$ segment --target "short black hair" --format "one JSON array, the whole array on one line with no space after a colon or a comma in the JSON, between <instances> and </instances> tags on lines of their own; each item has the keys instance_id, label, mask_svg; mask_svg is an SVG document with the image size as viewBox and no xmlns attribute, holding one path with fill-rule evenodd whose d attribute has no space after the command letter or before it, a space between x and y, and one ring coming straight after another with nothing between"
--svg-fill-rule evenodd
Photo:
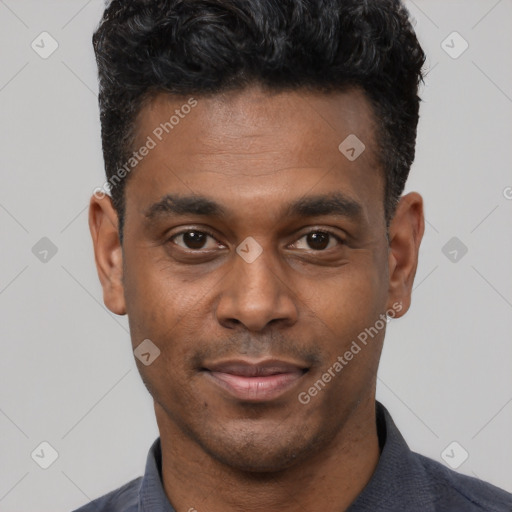
<instances>
[{"instance_id":1,"label":"short black hair","mask_svg":"<svg viewBox=\"0 0 512 512\"><path fill-rule=\"evenodd\" d=\"M111 0L92 39L99 71L99 98L103 153L107 178L111 179L129 158L133 150L136 118L146 100L161 92L179 95L210 95L258 84L270 91L295 90L301 89L325 92L361 88L370 102L375 115L379 162L385 173L384 211L387 227L393 216L414 159L420 99L418 93L425 57L410 21L408 12L400 0ZM110 191L118 217L121 242L125 208L123 178Z\"/></svg>"}]
</instances>

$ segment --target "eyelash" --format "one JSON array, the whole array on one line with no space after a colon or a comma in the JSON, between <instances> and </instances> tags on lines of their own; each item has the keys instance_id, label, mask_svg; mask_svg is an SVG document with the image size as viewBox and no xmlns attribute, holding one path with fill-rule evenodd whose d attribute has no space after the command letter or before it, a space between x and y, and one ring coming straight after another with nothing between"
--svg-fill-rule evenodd
<instances>
[{"instance_id":1,"label":"eyelash","mask_svg":"<svg viewBox=\"0 0 512 512\"><path fill-rule=\"evenodd\" d=\"M325 229L312 229L312 230L302 234L296 241L297 241L312 233L319 233L326 234L336 239L339 244L344 245L345 241L340 236L329 230ZM216 236L211 232L206 229L197 230L192 228L181 231L172 235L168 240L169 242L173 242L173 239L179 236L190 232L194 232L198 233L205 234L216 240ZM194 253L199 253L203 251L200 249L197 250L191 249L185 249ZM311 249L311 251L318 252L324 252L327 250L317 250ZM178 245L178 247L185 250L184 248Z\"/></svg>"}]
</instances>

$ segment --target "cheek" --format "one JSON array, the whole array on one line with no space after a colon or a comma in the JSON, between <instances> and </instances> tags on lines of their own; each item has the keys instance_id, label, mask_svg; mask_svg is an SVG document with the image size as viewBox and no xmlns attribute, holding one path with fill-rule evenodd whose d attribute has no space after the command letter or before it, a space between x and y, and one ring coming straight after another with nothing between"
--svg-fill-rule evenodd
<instances>
[{"instance_id":1,"label":"cheek","mask_svg":"<svg viewBox=\"0 0 512 512\"><path fill-rule=\"evenodd\" d=\"M318 282L311 300L315 315L323 321L332 334L339 336L340 341L356 335L362 330L375 322L379 315L385 311L387 295L387 286L385 270L382 266L381 260L377 261L374 253L361 251L355 258L351 259L349 263L339 268L339 272L329 279Z\"/></svg>"},{"instance_id":2,"label":"cheek","mask_svg":"<svg viewBox=\"0 0 512 512\"><path fill-rule=\"evenodd\" d=\"M205 285L184 282L178 272L173 271L165 261L151 262L149 258L145 260L143 255L139 255L138 261L142 262L127 275L125 291L128 316L133 349L144 339L149 339L160 349L160 355L151 366L138 365L140 372L147 385L153 383L152 387L175 389L194 375L190 363L197 349L198 334L203 332L202 328L205 316L201 299L205 294Z\"/></svg>"},{"instance_id":3,"label":"cheek","mask_svg":"<svg viewBox=\"0 0 512 512\"><path fill-rule=\"evenodd\" d=\"M170 328L180 319L188 301L176 274L171 272L169 263L161 258L157 259L151 254L154 250L133 247L128 253L125 263L124 286L128 317L136 332L145 336L162 334L161 329Z\"/></svg>"},{"instance_id":4,"label":"cheek","mask_svg":"<svg viewBox=\"0 0 512 512\"><path fill-rule=\"evenodd\" d=\"M128 291L127 310L129 317L131 339L134 349L143 339L149 339L160 349L160 354L150 365L146 366L137 360L137 364L141 377L150 393L157 402L166 405L165 409L171 414L173 409L179 409L193 402L190 386L193 375L189 363L193 355L193 339L191 325L195 324L195 311L189 297L184 296L161 271L154 274L140 274L132 281Z\"/></svg>"},{"instance_id":5,"label":"cheek","mask_svg":"<svg viewBox=\"0 0 512 512\"><path fill-rule=\"evenodd\" d=\"M386 324L379 316L385 312L387 286L385 282L385 275L374 260L374 256L369 254L364 257L361 253L358 263L350 263L340 269L339 276L317 289L317 308L314 313L319 317L317 328L322 334L323 364L311 378L314 383L323 378L330 380L323 394L323 400L319 400L316 407L329 409L336 408L341 396L350 401L348 397L354 397L355 401L371 392L378 366ZM374 330L377 320L379 329Z\"/></svg>"}]
</instances>

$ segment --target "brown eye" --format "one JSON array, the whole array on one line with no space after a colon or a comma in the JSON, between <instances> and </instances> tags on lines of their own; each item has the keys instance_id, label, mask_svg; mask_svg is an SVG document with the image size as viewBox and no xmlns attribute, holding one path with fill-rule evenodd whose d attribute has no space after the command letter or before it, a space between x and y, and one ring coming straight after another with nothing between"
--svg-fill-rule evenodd
<instances>
[{"instance_id":1,"label":"brown eye","mask_svg":"<svg viewBox=\"0 0 512 512\"><path fill-rule=\"evenodd\" d=\"M315 233L311 233L307 235L307 242L310 247L315 250L324 250L328 246L330 239L330 235L326 233L317 232Z\"/></svg>"},{"instance_id":2,"label":"brown eye","mask_svg":"<svg viewBox=\"0 0 512 512\"><path fill-rule=\"evenodd\" d=\"M171 241L180 247L191 250L212 249L219 247L215 240L212 236L205 232L194 230L188 230L177 234L171 237ZM210 246L207 247L208 239L212 239L212 242L210 242Z\"/></svg>"},{"instance_id":3,"label":"brown eye","mask_svg":"<svg viewBox=\"0 0 512 512\"><path fill-rule=\"evenodd\" d=\"M296 248L308 250L323 251L331 248L337 244L342 243L341 239L335 235L329 232L323 231L313 231L304 235L294 244ZM300 242L305 239L305 243Z\"/></svg>"}]
</instances>

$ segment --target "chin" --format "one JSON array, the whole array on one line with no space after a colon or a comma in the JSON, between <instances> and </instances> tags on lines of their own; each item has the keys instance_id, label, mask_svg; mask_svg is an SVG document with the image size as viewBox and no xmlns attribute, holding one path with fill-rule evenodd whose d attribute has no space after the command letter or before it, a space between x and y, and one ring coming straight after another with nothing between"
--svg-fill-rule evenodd
<instances>
[{"instance_id":1,"label":"chin","mask_svg":"<svg viewBox=\"0 0 512 512\"><path fill-rule=\"evenodd\" d=\"M283 471L302 461L315 452L322 439L303 428L284 429L277 433L275 425L259 432L238 429L236 432L223 431L226 436L217 434L199 441L205 451L213 458L223 464L241 472L262 473L274 473Z\"/></svg>"},{"instance_id":2,"label":"chin","mask_svg":"<svg viewBox=\"0 0 512 512\"><path fill-rule=\"evenodd\" d=\"M224 465L240 472L255 473L275 473L287 470L299 461L302 458L297 456L300 451L295 451L289 448L282 450L273 450L268 453L268 442L264 445L257 448L243 450L242 452L224 451L215 450L217 451L211 454L216 460Z\"/></svg>"}]
</instances>

